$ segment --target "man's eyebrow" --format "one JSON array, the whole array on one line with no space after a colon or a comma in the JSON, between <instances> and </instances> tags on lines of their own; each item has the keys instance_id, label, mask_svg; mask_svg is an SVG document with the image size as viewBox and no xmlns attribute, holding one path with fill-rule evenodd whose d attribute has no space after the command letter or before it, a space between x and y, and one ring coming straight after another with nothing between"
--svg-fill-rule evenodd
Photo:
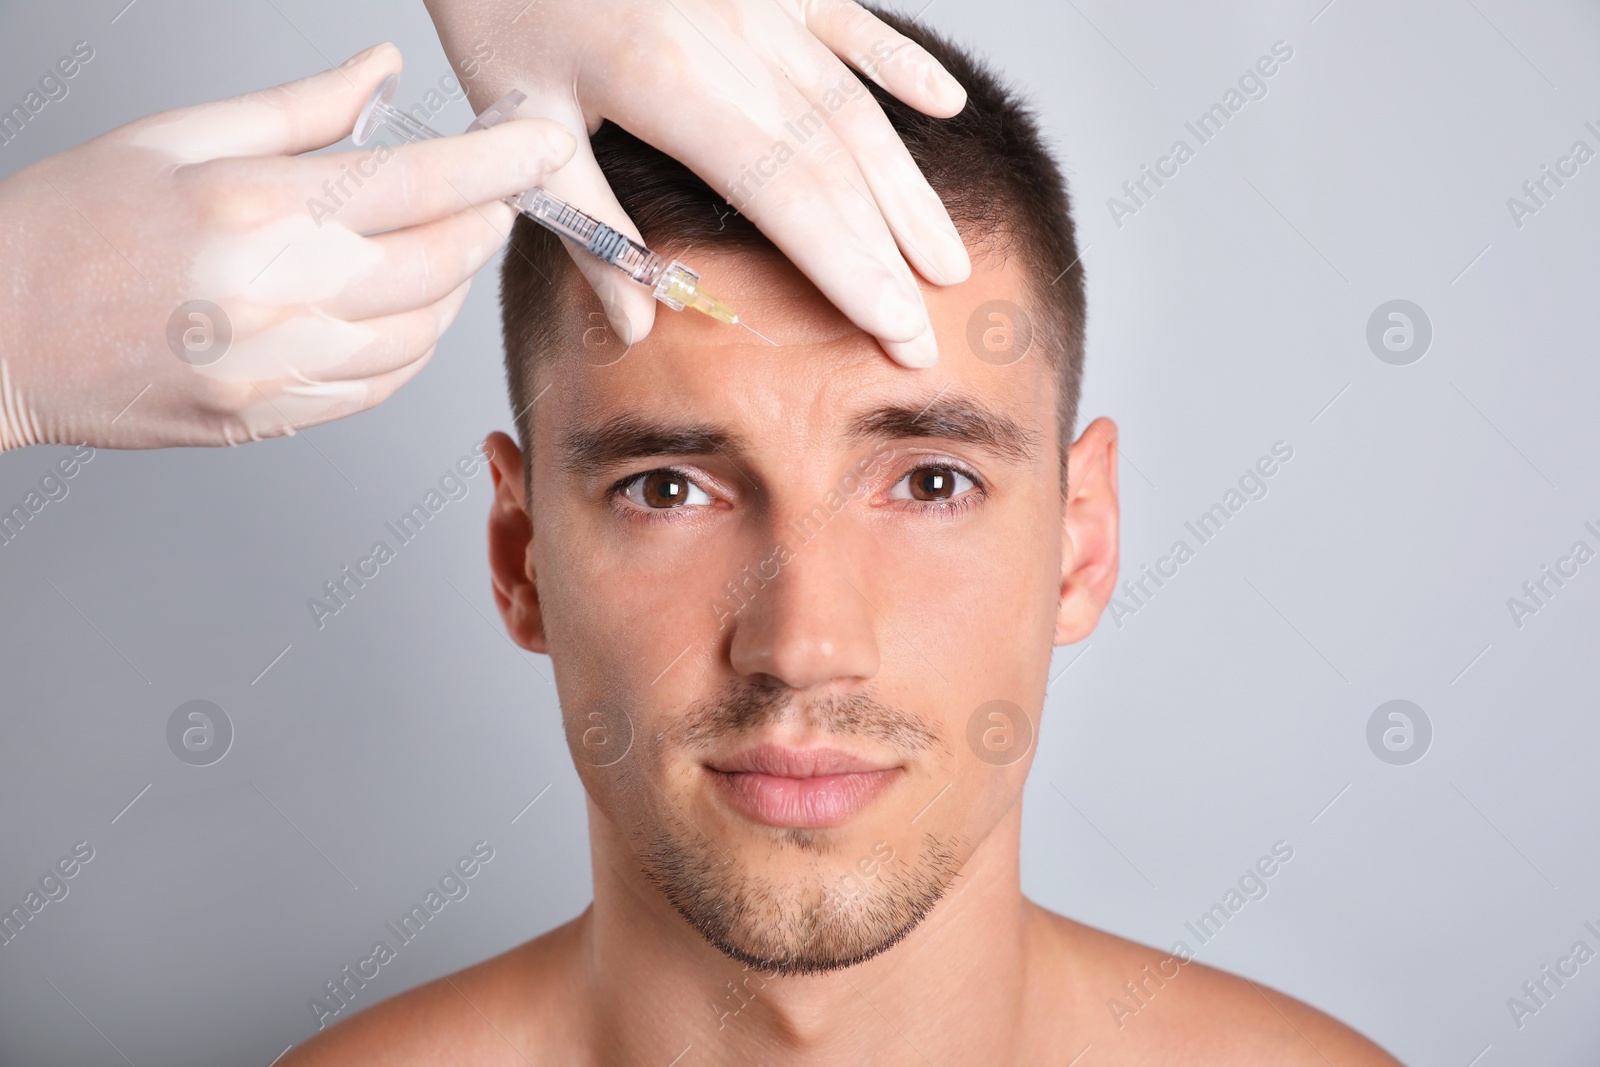
<instances>
[{"instance_id":1,"label":"man's eyebrow","mask_svg":"<svg viewBox=\"0 0 1600 1067\"><path fill-rule=\"evenodd\" d=\"M925 405L894 404L878 407L855 417L848 432L853 438L935 438L972 444L1006 458L1023 462L1034 462L1039 454L1040 432L1027 428L1008 416L967 397L941 395Z\"/></svg>"},{"instance_id":2,"label":"man's eyebrow","mask_svg":"<svg viewBox=\"0 0 1600 1067\"><path fill-rule=\"evenodd\" d=\"M722 452L742 452L743 440L727 430L707 424L689 425L657 421L634 415L617 415L596 426L570 431L563 436L559 446L563 465L568 472L581 477L593 475L627 461L649 456L706 455Z\"/></svg>"}]
</instances>

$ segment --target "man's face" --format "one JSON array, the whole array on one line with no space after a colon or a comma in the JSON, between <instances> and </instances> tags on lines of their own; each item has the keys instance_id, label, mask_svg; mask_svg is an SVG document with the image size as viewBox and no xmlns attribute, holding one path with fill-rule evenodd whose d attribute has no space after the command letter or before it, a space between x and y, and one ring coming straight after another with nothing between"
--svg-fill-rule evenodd
<instances>
[{"instance_id":1,"label":"man's face","mask_svg":"<svg viewBox=\"0 0 1600 1067\"><path fill-rule=\"evenodd\" d=\"M591 834L616 867L643 873L709 941L733 957L794 972L825 970L875 955L910 931L1018 798L1037 734L1053 642L1084 637L1105 596L1065 622L1063 590L1085 566L1061 492L1054 370L1037 350L1013 362L979 360L967 343L969 320L986 301L1025 302L1019 264L980 259L967 283L924 291L942 352L938 367L911 372L892 363L783 259L765 254L702 255L709 286L737 309L748 328L663 312L649 338L628 350L593 336L544 357L537 382L527 521L514 445L495 437L498 496L490 534L498 597L513 637L552 658L569 743L598 820ZM1110 553L1104 596L1115 573L1114 463L1108 478Z\"/></svg>"}]
</instances>

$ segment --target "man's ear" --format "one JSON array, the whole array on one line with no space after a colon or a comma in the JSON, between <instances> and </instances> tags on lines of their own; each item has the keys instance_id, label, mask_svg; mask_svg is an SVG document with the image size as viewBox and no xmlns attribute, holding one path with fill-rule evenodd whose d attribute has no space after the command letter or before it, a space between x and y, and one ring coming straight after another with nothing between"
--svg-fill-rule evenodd
<instances>
[{"instance_id":1,"label":"man's ear","mask_svg":"<svg viewBox=\"0 0 1600 1067\"><path fill-rule=\"evenodd\" d=\"M485 444L494 484L494 495L488 519L488 545L494 597L511 640L528 651L548 653L534 578L532 547L533 534L526 506L523 460L519 447L508 435L497 431L487 436Z\"/></svg>"},{"instance_id":2,"label":"man's ear","mask_svg":"<svg viewBox=\"0 0 1600 1067\"><path fill-rule=\"evenodd\" d=\"M1119 565L1119 509L1117 479L1117 425L1107 418L1097 418L1085 430L1068 452L1068 497L1063 508L1063 544L1060 595L1054 641L1056 645L1072 644L1087 637L1093 630L1113 593Z\"/></svg>"}]
</instances>

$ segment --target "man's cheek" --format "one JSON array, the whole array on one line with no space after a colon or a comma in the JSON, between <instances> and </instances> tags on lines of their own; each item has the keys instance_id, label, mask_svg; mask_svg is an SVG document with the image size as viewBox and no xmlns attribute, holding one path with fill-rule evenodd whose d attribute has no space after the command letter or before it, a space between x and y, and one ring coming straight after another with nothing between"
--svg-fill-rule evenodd
<instances>
[{"instance_id":1,"label":"man's cheek","mask_svg":"<svg viewBox=\"0 0 1600 1067\"><path fill-rule=\"evenodd\" d=\"M1042 696L1043 685L1048 678L1059 597L1059 551L1051 551L1041 538L1032 540L1019 536L1027 524L986 520L983 529L1007 530L1011 536L995 542L974 535L954 545L905 554L905 568L894 580L906 591L896 626L917 650L907 662L913 668L930 660L949 684L955 734L965 736L968 715L987 701L1002 699L1026 708Z\"/></svg>"},{"instance_id":2,"label":"man's cheek","mask_svg":"<svg viewBox=\"0 0 1600 1067\"><path fill-rule=\"evenodd\" d=\"M706 558L704 544L694 545L678 531L653 531L639 538L609 536L549 552L554 573L540 583L541 609L553 656L562 661L564 682L585 683L584 700L612 699L612 695L650 687L651 679L659 679L657 689L666 688L701 651L717 648L717 604L728 597L723 586L732 576L718 560Z\"/></svg>"},{"instance_id":3,"label":"man's cheek","mask_svg":"<svg viewBox=\"0 0 1600 1067\"><path fill-rule=\"evenodd\" d=\"M986 677L995 657L988 638L1009 632L1004 589L995 588L993 570L959 544L944 544L937 528L929 528L910 539L896 538L894 544L880 547L872 562L860 566L860 572L876 576L862 591L874 607L883 674L911 683L918 678L945 691L935 706L953 700L969 711L992 686ZM965 731L965 716L949 729ZM921 705L928 706L932 691L922 693Z\"/></svg>"}]
</instances>

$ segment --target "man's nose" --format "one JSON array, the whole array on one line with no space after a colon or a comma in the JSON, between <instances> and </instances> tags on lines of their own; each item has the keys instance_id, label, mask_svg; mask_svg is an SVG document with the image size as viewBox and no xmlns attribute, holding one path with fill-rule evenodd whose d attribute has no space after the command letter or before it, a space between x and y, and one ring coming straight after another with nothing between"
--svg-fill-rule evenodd
<instances>
[{"instance_id":1,"label":"man's nose","mask_svg":"<svg viewBox=\"0 0 1600 1067\"><path fill-rule=\"evenodd\" d=\"M784 538L791 551L787 562L777 566L777 576L766 581L774 566L769 565L761 576L766 585L753 590L736 616L729 653L732 668L744 676L767 675L794 690L814 689L835 681L862 681L874 677L879 669L878 612L871 604L865 541L869 534L851 522L847 514L838 515L802 544L798 538ZM781 528L791 534L797 527L791 524Z\"/></svg>"}]
</instances>

